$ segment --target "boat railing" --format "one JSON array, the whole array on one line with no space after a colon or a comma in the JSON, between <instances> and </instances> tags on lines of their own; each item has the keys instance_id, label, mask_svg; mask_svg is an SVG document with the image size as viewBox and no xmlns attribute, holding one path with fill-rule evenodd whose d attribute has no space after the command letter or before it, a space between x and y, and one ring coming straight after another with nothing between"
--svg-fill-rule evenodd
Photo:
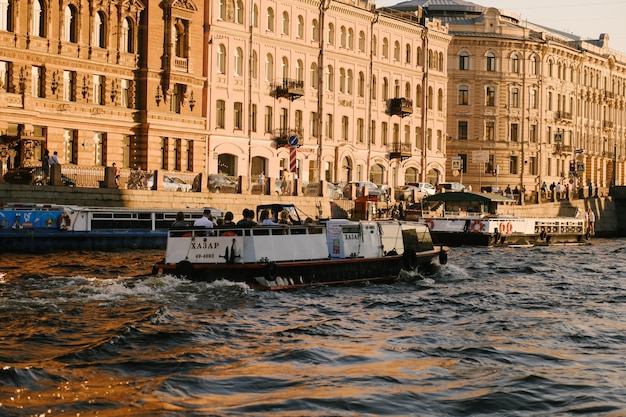
<instances>
[{"instance_id":1,"label":"boat railing","mask_svg":"<svg viewBox=\"0 0 626 417\"><path fill-rule=\"evenodd\" d=\"M543 232L550 234L584 234L584 227L585 223L583 219L564 219L556 218L554 219L540 219L535 222L535 233L539 234Z\"/></svg>"}]
</instances>

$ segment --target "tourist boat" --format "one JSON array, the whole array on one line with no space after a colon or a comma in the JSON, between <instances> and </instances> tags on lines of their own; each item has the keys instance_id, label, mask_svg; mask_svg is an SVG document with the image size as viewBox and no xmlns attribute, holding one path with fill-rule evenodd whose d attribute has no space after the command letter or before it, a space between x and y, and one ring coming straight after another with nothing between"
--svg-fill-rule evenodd
<instances>
[{"instance_id":1,"label":"tourist boat","mask_svg":"<svg viewBox=\"0 0 626 417\"><path fill-rule=\"evenodd\" d=\"M43 204L32 204L12 203L0 206L0 252L29 253L37 253L61 250L93 250L110 251L128 249L165 249L167 241L167 231L175 221L177 210L114 208L70 206ZM184 209L187 222L192 224L195 219L202 216L203 209ZM221 217L221 210L211 209L215 217Z\"/></svg>"},{"instance_id":2,"label":"tourist boat","mask_svg":"<svg viewBox=\"0 0 626 417\"><path fill-rule=\"evenodd\" d=\"M573 217L520 217L498 213L501 205L515 204L515 200L499 194L463 192L448 192L425 197L420 204L410 208L406 212L407 219L415 220L427 225L430 229L435 242L452 246L468 245L489 246L524 246L545 245L559 243L585 243L590 236L586 233L584 219Z\"/></svg>"},{"instance_id":3,"label":"tourist boat","mask_svg":"<svg viewBox=\"0 0 626 417\"><path fill-rule=\"evenodd\" d=\"M430 232L425 225L415 222L387 221L354 221L343 219L330 219L314 225L296 224L285 226L259 226L244 228L176 228L169 231L165 259L155 265L153 272L157 274L171 274L195 280L208 281L224 280L244 283L255 289L277 290L290 289L315 285L341 285L364 282L390 282L396 280L402 270L413 271L424 270L438 258L439 264L446 264L449 247L433 245Z\"/></svg>"}]
</instances>

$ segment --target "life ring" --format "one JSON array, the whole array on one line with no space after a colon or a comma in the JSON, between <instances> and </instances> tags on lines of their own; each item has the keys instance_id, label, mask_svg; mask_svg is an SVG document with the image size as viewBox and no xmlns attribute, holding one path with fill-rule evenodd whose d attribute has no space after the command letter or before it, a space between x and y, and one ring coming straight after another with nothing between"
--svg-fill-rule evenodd
<instances>
[{"instance_id":1,"label":"life ring","mask_svg":"<svg viewBox=\"0 0 626 417\"><path fill-rule=\"evenodd\" d=\"M505 223L501 223L500 222L499 227L500 234L502 234L506 232L506 225Z\"/></svg>"},{"instance_id":2,"label":"life ring","mask_svg":"<svg viewBox=\"0 0 626 417\"><path fill-rule=\"evenodd\" d=\"M235 236L237 235L235 231L226 231L222 233L221 236Z\"/></svg>"},{"instance_id":3,"label":"life ring","mask_svg":"<svg viewBox=\"0 0 626 417\"><path fill-rule=\"evenodd\" d=\"M483 223L477 220L473 220L471 225L470 228L471 231L475 233L478 233L483 231L483 227L484 227Z\"/></svg>"},{"instance_id":4,"label":"life ring","mask_svg":"<svg viewBox=\"0 0 626 417\"><path fill-rule=\"evenodd\" d=\"M176 265L175 271L175 275L180 276L184 276L190 279L193 274L194 269L192 264L189 260L184 260L179 262Z\"/></svg>"},{"instance_id":5,"label":"life ring","mask_svg":"<svg viewBox=\"0 0 626 417\"><path fill-rule=\"evenodd\" d=\"M512 233L513 226L512 225L510 222L507 222L506 226L506 230L508 234Z\"/></svg>"},{"instance_id":6,"label":"life ring","mask_svg":"<svg viewBox=\"0 0 626 417\"><path fill-rule=\"evenodd\" d=\"M64 212L58 216L57 221L57 225L60 230L65 230L69 229L71 225L71 221L70 216L66 213Z\"/></svg>"}]
</instances>

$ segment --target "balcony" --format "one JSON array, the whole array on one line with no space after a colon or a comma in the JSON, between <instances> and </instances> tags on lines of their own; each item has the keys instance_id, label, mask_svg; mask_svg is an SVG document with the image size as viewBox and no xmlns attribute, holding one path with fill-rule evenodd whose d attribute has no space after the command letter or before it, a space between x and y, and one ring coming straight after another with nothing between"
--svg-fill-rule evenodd
<instances>
[{"instance_id":1,"label":"balcony","mask_svg":"<svg viewBox=\"0 0 626 417\"><path fill-rule=\"evenodd\" d=\"M605 91L605 99L610 100L614 100L615 96L615 93L611 91Z\"/></svg>"},{"instance_id":2,"label":"balcony","mask_svg":"<svg viewBox=\"0 0 626 417\"><path fill-rule=\"evenodd\" d=\"M570 145L556 144L554 150L554 154L560 154L571 153L573 150L572 146Z\"/></svg>"},{"instance_id":3,"label":"balcony","mask_svg":"<svg viewBox=\"0 0 626 417\"><path fill-rule=\"evenodd\" d=\"M173 69L180 72L188 72L188 58L174 57L173 60Z\"/></svg>"},{"instance_id":4,"label":"balcony","mask_svg":"<svg viewBox=\"0 0 626 417\"><path fill-rule=\"evenodd\" d=\"M614 123L615 122L611 121L604 120L603 123L603 128L606 129L612 129L614 127Z\"/></svg>"},{"instance_id":5,"label":"balcony","mask_svg":"<svg viewBox=\"0 0 626 417\"><path fill-rule=\"evenodd\" d=\"M275 142L277 148L289 146L289 139L291 136L295 136L299 139L299 144L301 144L303 139L303 129L296 129L282 128L280 129L275 129L272 133L273 139Z\"/></svg>"},{"instance_id":6,"label":"balcony","mask_svg":"<svg viewBox=\"0 0 626 417\"><path fill-rule=\"evenodd\" d=\"M271 90L270 95L276 99L281 98L286 98L292 101L296 100L304 95L304 82L290 79L279 79L281 80L274 81L271 85Z\"/></svg>"},{"instance_id":7,"label":"balcony","mask_svg":"<svg viewBox=\"0 0 626 417\"><path fill-rule=\"evenodd\" d=\"M410 143L405 143L395 142L390 144L388 148L389 152L389 159L400 159L401 161L412 157L412 148Z\"/></svg>"},{"instance_id":8,"label":"balcony","mask_svg":"<svg viewBox=\"0 0 626 417\"><path fill-rule=\"evenodd\" d=\"M413 107L411 99L403 98L394 98L389 101L389 107L388 111L389 115L398 115L402 117L402 118L409 115L413 114Z\"/></svg>"},{"instance_id":9,"label":"balcony","mask_svg":"<svg viewBox=\"0 0 626 417\"><path fill-rule=\"evenodd\" d=\"M571 120L572 120L572 116L571 112L556 111L556 119Z\"/></svg>"}]
</instances>

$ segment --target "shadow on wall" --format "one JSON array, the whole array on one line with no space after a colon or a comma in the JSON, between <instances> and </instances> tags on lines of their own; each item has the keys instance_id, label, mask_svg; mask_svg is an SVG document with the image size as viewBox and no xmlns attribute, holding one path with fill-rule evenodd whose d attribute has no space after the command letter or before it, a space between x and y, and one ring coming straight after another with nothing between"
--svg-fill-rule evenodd
<instances>
[{"instance_id":1,"label":"shadow on wall","mask_svg":"<svg viewBox=\"0 0 626 417\"><path fill-rule=\"evenodd\" d=\"M348 212L341 207L336 204L337 203L331 202L330 201L331 211L331 218L338 219L347 219L348 217Z\"/></svg>"}]
</instances>

